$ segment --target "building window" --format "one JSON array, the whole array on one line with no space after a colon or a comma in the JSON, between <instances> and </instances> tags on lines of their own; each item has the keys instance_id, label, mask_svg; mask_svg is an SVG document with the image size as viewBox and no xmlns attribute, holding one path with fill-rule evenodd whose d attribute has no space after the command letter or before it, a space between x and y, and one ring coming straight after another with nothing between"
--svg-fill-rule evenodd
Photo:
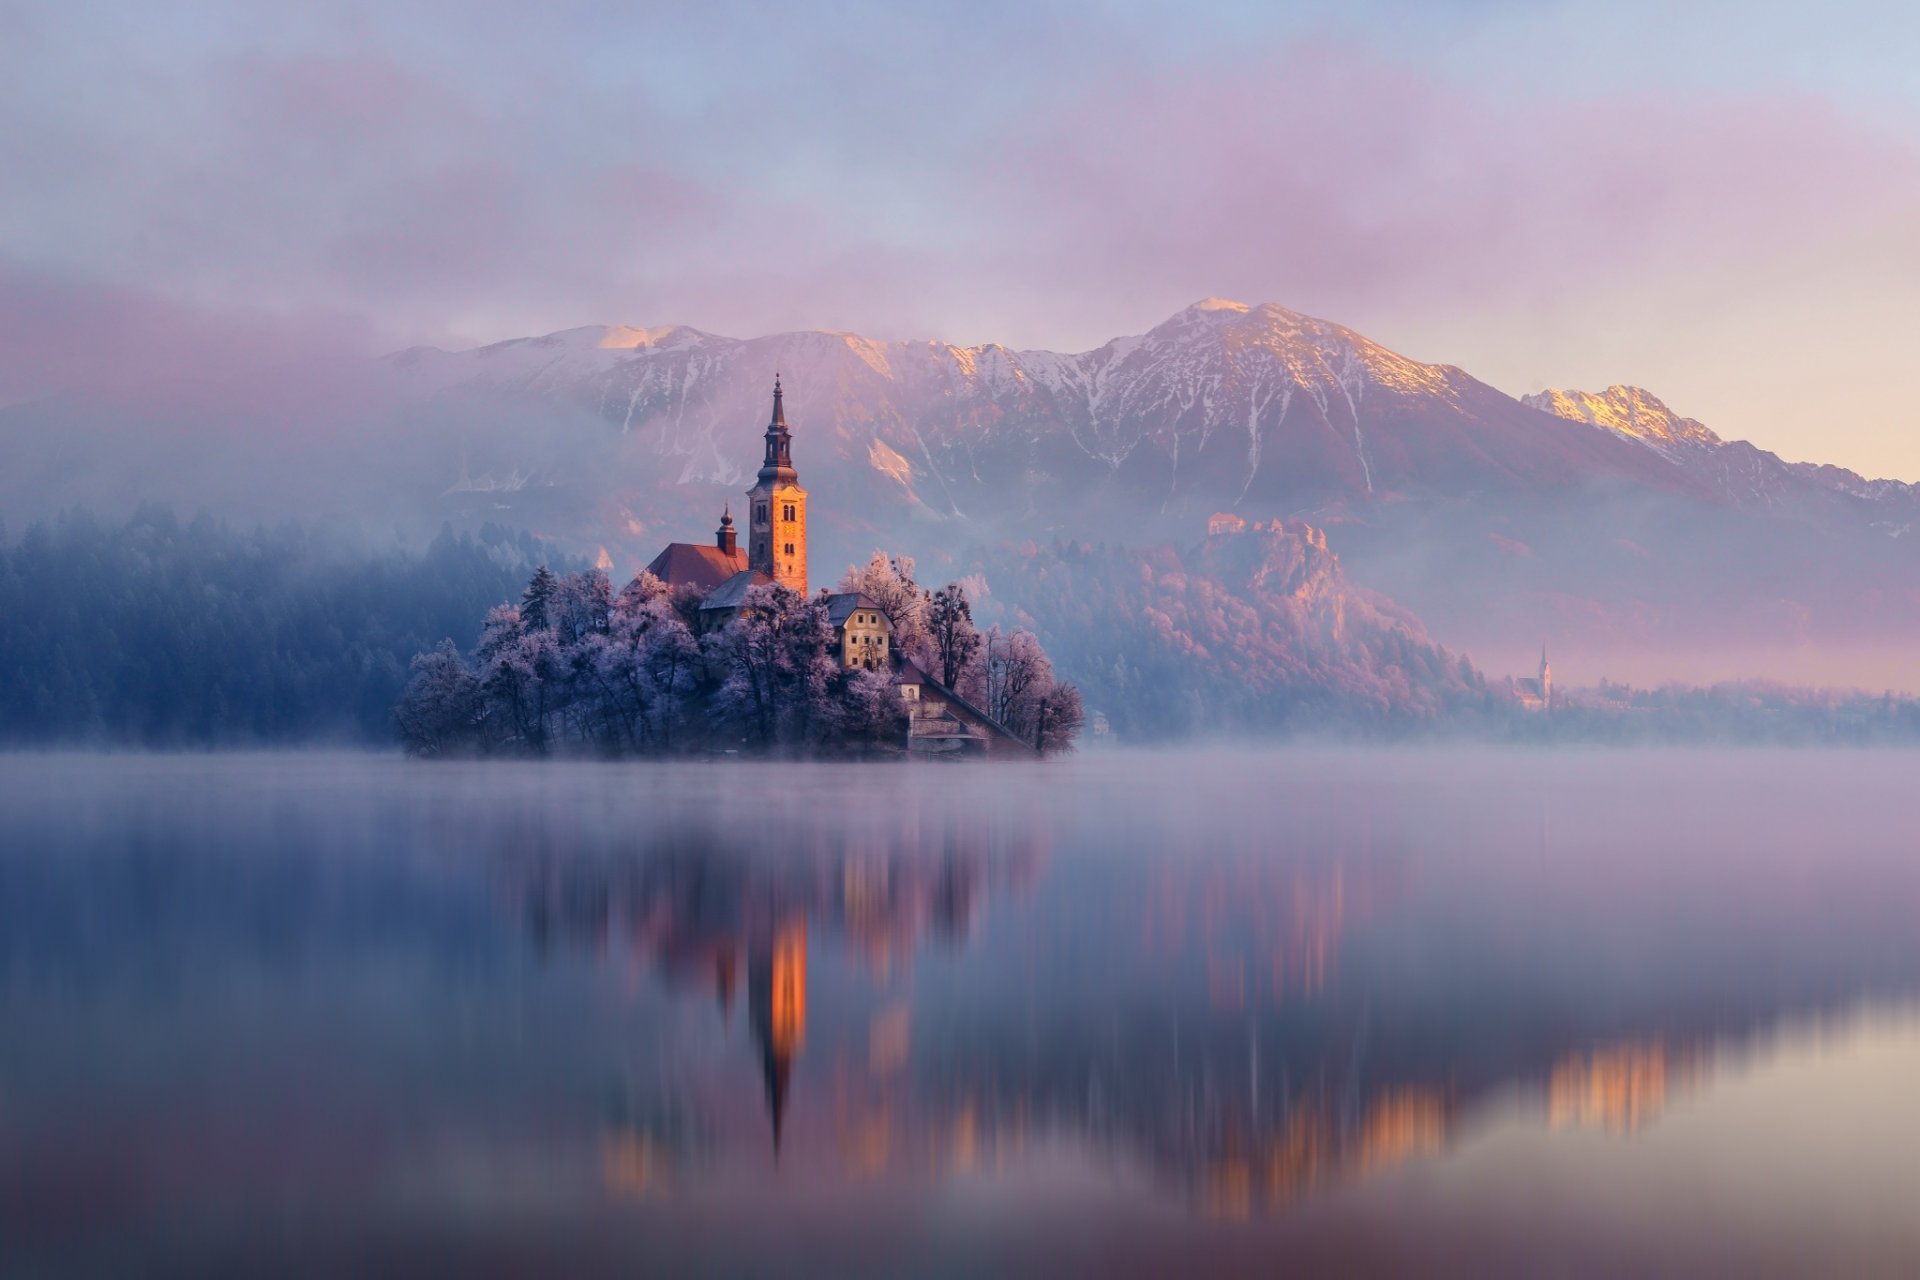
<instances>
[{"instance_id":1,"label":"building window","mask_svg":"<svg viewBox=\"0 0 1920 1280\"><path fill-rule=\"evenodd\" d=\"M756 504L755 508L754 517L755 522L759 524L765 524L768 520L768 507L764 504Z\"/></svg>"},{"instance_id":2,"label":"building window","mask_svg":"<svg viewBox=\"0 0 1920 1280\"><path fill-rule=\"evenodd\" d=\"M794 543L786 543L784 546L784 554L791 556L795 554Z\"/></svg>"},{"instance_id":3,"label":"building window","mask_svg":"<svg viewBox=\"0 0 1920 1280\"><path fill-rule=\"evenodd\" d=\"M783 519L787 521L792 521L796 519L796 507L792 504L785 504L783 507Z\"/></svg>"}]
</instances>

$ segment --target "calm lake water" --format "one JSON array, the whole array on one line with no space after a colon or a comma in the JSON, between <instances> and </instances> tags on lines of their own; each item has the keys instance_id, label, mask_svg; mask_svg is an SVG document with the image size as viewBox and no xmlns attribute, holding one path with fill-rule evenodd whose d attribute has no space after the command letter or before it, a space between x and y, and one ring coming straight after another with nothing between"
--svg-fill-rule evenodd
<instances>
[{"instance_id":1,"label":"calm lake water","mask_svg":"<svg viewBox=\"0 0 1920 1280\"><path fill-rule=\"evenodd\" d=\"M1914 1275L1920 1267L1920 756L1907 753L1327 751L1092 756L1042 767L424 764L369 756L0 757L0 1274L1224 1274L1233 1272Z\"/></svg>"}]
</instances>

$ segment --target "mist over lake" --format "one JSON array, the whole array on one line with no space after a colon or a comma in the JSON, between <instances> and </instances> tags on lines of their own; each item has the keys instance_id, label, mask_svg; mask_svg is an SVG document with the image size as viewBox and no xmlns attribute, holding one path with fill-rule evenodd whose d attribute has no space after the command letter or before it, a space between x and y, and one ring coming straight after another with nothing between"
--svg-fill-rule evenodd
<instances>
[{"instance_id":1,"label":"mist over lake","mask_svg":"<svg viewBox=\"0 0 1920 1280\"><path fill-rule=\"evenodd\" d=\"M1472 1273L1488 1270L1896 1273L1920 1266L1909 1193L1920 1173L1920 941L1914 752L1295 749L1099 752L1024 767L795 764L424 763L361 755L0 756L0 1229L9 1273L500 1271L787 1274L1161 1273L1221 1266Z\"/></svg>"}]
</instances>

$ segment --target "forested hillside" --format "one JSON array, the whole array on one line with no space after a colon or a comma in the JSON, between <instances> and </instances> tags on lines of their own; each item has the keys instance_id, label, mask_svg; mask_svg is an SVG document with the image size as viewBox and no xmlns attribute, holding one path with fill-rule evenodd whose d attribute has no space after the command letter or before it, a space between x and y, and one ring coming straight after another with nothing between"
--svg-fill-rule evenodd
<instances>
[{"instance_id":1,"label":"forested hillside","mask_svg":"<svg viewBox=\"0 0 1920 1280\"><path fill-rule=\"evenodd\" d=\"M529 536L489 527L476 536L443 533L422 552L350 548L300 524L241 531L205 516L184 523L166 509L149 509L116 526L77 513L29 526L20 535L0 527L0 742L13 744L134 745L149 747L393 741L390 716L413 654L448 637L466 638L486 608L517 596L541 549Z\"/></svg>"},{"instance_id":2,"label":"forested hillside","mask_svg":"<svg viewBox=\"0 0 1920 1280\"><path fill-rule=\"evenodd\" d=\"M1298 521L1254 525L1232 520L1197 547L1132 549L1067 542L998 551L980 561L992 602L1016 624L1031 627L1082 687L1089 707L1106 715L1115 731L1126 738L1169 738L1195 733L1323 730L1401 733L1446 722L1455 730L1507 711L1469 660L1431 641L1417 619L1385 599L1349 583L1320 531Z\"/></svg>"}]
</instances>

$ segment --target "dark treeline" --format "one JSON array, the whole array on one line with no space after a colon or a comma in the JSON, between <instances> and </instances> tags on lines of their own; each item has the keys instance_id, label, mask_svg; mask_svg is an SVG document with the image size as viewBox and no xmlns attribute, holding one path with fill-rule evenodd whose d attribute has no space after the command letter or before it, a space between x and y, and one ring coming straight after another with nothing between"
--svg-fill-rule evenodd
<instances>
[{"instance_id":1,"label":"dark treeline","mask_svg":"<svg viewBox=\"0 0 1920 1280\"><path fill-rule=\"evenodd\" d=\"M890 738L898 703L834 665L817 601L763 598L750 623L699 637L693 602L635 584L617 592L601 577L554 558L550 603L523 611L526 585L550 550L527 535L490 526L474 536L444 532L425 549L372 551L300 525L242 530L202 515L186 522L158 507L113 524L77 512L23 529L0 525L0 745L204 747L328 742L392 745L396 705L410 680L443 679L452 719L398 720L409 747L484 752L592 751L647 755L741 745L799 750L868 745ZM912 562L877 559L839 584L879 600L900 642L930 673L1025 740L1058 746L1079 728L1079 692L1054 676L1056 659L1125 741L1172 740L1197 734L1352 733L1419 740L1444 735L1524 742L1865 744L1920 741L1920 702L1903 696L1831 692L1764 683L1558 690L1551 716L1517 712L1499 689L1388 606L1343 584L1323 550L1294 533L1273 531L1185 553L1059 546L1002 550L981 561L982 583L927 593L912 582ZM1003 626L973 626L973 605L984 605Z\"/></svg>"},{"instance_id":2,"label":"dark treeline","mask_svg":"<svg viewBox=\"0 0 1920 1280\"><path fill-rule=\"evenodd\" d=\"M489 526L477 536L443 533L423 551L367 552L300 525L240 530L203 515L184 523L167 509L153 508L113 525L79 512L29 526L16 538L0 527L0 742L16 745L236 746L324 741L392 743L391 707L405 684L411 655L445 636L463 634L488 606L513 596L543 552L529 537Z\"/></svg>"},{"instance_id":3,"label":"dark treeline","mask_svg":"<svg viewBox=\"0 0 1920 1280\"><path fill-rule=\"evenodd\" d=\"M588 754L652 756L737 750L799 754L897 753L907 746L907 709L897 689L893 662L876 669L843 666L824 593L811 599L781 585L753 586L724 625L702 624L701 593L642 574L617 591L599 569L557 576L542 565L515 603L490 610L470 655L449 640L419 655L393 718L406 750L421 756ZM1078 690L1055 679L1050 662L1031 633L976 629L965 589L957 583L926 592L912 580L913 561L877 555L867 567L850 571L840 588L864 593L889 620L896 650L1037 749L1052 753L1070 746L1083 720Z\"/></svg>"},{"instance_id":4,"label":"dark treeline","mask_svg":"<svg viewBox=\"0 0 1920 1280\"><path fill-rule=\"evenodd\" d=\"M1814 745L1859 746L1909 744L1920 740L1920 700L1896 694L1800 687L1764 681L1735 681L1706 686L1673 684L1647 690L1602 680L1598 686L1557 691L1552 714L1517 717L1512 735L1520 741L1633 745Z\"/></svg>"}]
</instances>

